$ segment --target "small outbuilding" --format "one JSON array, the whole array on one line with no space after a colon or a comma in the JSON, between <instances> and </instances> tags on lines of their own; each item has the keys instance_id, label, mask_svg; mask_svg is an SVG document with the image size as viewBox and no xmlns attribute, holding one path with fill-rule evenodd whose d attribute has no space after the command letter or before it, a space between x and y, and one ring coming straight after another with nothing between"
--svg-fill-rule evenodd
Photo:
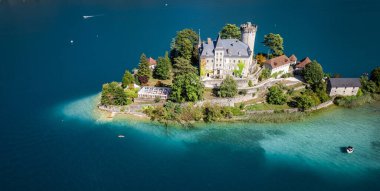
<instances>
[{"instance_id":1,"label":"small outbuilding","mask_svg":"<svg viewBox=\"0 0 380 191\"><path fill-rule=\"evenodd\" d=\"M353 96L357 95L358 92L360 87L361 87L360 79L358 78L330 78L328 83L328 87L329 95L332 96Z\"/></svg>"},{"instance_id":2,"label":"small outbuilding","mask_svg":"<svg viewBox=\"0 0 380 191\"><path fill-rule=\"evenodd\" d=\"M310 64L312 62L309 57L307 57L303 59L295 65L295 70L303 70L307 64Z\"/></svg>"},{"instance_id":3,"label":"small outbuilding","mask_svg":"<svg viewBox=\"0 0 380 191\"><path fill-rule=\"evenodd\" d=\"M289 58L291 62L290 66L291 65L292 66L296 64L297 62L297 58L293 53Z\"/></svg>"},{"instance_id":4,"label":"small outbuilding","mask_svg":"<svg viewBox=\"0 0 380 191\"><path fill-rule=\"evenodd\" d=\"M168 99L171 91L171 88L163 87L155 87L145 86L140 89L138 93L138 98L143 99L154 99L157 97L159 97L161 99Z\"/></svg>"},{"instance_id":5,"label":"small outbuilding","mask_svg":"<svg viewBox=\"0 0 380 191\"><path fill-rule=\"evenodd\" d=\"M285 55L281 55L283 56L280 56L270 59L265 62L264 63L264 67L270 70L271 71L271 75L275 73L280 74L284 74L289 72L289 70L290 64L294 63Z\"/></svg>"}]
</instances>

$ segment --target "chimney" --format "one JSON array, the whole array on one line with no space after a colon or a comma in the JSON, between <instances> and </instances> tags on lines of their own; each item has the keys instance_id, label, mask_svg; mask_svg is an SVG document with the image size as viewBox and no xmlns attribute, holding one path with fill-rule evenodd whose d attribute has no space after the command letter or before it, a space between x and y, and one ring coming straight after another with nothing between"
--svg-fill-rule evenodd
<instances>
[{"instance_id":1,"label":"chimney","mask_svg":"<svg viewBox=\"0 0 380 191\"><path fill-rule=\"evenodd\" d=\"M207 44L212 44L211 38L207 38Z\"/></svg>"}]
</instances>

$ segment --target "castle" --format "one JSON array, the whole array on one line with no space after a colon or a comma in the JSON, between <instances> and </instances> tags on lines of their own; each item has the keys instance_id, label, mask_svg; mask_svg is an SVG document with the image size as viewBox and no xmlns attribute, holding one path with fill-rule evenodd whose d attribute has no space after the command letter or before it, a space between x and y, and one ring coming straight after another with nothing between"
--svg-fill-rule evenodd
<instances>
[{"instance_id":1,"label":"castle","mask_svg":"<svg viewBox=\"0 0 380 191\"><path fill-rule=\"evenodd\" d=\"M240 26L241 34L241 40L237 39L221 39L219 34L217 39L213 42L209 37L206 42L200 43L199 47L200 57L200 74L203 79L212 78L223 78L229 75L243 77L247 77L250 73L252 69L255 64L255 61L253 57L254 53L254 46L257 26L248 22Z\"/></svg>"}]
</instances>

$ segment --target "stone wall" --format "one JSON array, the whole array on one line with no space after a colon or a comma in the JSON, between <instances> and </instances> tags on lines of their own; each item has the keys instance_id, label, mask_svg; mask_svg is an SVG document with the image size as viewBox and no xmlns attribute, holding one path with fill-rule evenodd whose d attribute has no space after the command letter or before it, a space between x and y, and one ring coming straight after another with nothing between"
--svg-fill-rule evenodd
<instances>
[{"instance_id":1,"label":"stone wall","mask_svg":"<svg viewBox=\"0 0 380 191\"><path fill-rule=\"evenodd\" d=\"M206 79L202 81L206 88L212 88L219 87L223 80L224 79ZM236 82L238 86L238 88L244 88L248 87L248 83L249 79L243 78L245 79L235 78L234 79Z\"/></svg>"},{"instance_id":2,"label":"stone wall","mask_svg":"<svg viewBox=\"0 0 380 191\"><path fill-rule=\"evenodd\" d=\"M216 98L211 100L201 101L198 102L194 105L201 106L207 103L213 104L217 104L221 106L230 106L232 107L237 103L248 101L256 98L257 97L253 97L252 94L248 94L244 96L239 96L232 98Z\"/></svg>"}]
</instances>

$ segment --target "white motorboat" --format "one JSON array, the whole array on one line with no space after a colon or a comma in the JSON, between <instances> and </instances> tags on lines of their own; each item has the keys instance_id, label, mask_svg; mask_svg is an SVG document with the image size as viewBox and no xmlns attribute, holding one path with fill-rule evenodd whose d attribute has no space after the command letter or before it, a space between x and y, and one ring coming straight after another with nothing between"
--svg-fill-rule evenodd
<instances>
[{"instance_id":1,"label":"white motorboat","mask_svg":"<svg viewBox=\"0 0 380 191\"><path fill-rule=\"evenodd\" d=\"M346 152L350 154L353 153L354 149L352 146L348 146L346 149Z\"/></svg>"}]
</instances>

